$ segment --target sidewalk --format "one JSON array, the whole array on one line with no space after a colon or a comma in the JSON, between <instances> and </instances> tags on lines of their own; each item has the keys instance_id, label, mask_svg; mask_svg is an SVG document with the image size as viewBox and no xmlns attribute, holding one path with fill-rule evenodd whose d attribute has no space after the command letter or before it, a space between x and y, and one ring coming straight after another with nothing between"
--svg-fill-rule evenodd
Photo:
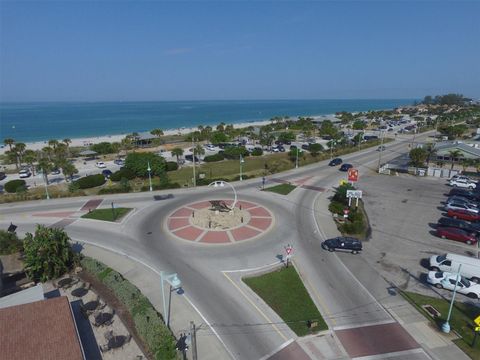
<instances>
[{"instance_id":1,"label":"sidewalk","mask_svg":"<svg viewBox=\"0 0 480 360\"><path fill-rule=\"evenodd\" d=\"M170 326L176 338L179 338L182 333L190 334L190 324L193 320L197 329L197 358L204 360L232 359L213 331L188 300L185 294L179 296L176 292L172 292L170 316ZM98 260L120 273L140 290L150 301L159 313L163 314L163 306L159 275L145 266L126 257L93 245L84 244L83 254ZM188 359L192 359L192 346L190 345L187 354Z\"/></svg>"}]
</instances>

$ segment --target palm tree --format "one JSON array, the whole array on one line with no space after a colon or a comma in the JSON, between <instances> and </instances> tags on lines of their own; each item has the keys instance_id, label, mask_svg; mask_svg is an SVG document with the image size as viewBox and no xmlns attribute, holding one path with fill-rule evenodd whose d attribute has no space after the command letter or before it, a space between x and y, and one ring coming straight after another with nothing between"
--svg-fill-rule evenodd
<instances>
[{"instance_id":1,"label":"palm tree","mask_svg":"<svg viewBox=\"0 0 480 360\"><path fill-rule=\"evenodd\" d=\"M35 151L31 150L26 150L24 154L23 159L32 170L32 175L35 176L35 166L34 164L37 160L37 154Z\"/></svg>"},{"instance_id":2,"label":"palm tree","mask_svg":"<svg viewBox=\"0 0 480 360\"><path fill-rule=\"evenodd\" d=\"M226 123L222 122L218 125L217 124L216 130L220 132L224 132L225 128L225 124Z\"/></svg>"},{"instance_id":3,"label":"palm tree","mask_svg":"<svg viewBox=\"0 0 480 360\"><path fill-rule=\"evenodd\" d=\"M13 148L13 152L17 155L18 161L20 165L20 167L22 162L24 151L25 153L26 145L27 144L21 143L16 143L14 147Z\"/></svg>"},{"instance_id":4,"label":"palm tree","mask_svg":"<svg viewBox=\"0 0 480 360\"><path fill-rule=\"evenodd\" d=\"M183 155L184 151L182 148L176 147L171 150L171 152L172 156L176 156L177 160L177 164L179 161L179 157Z\"/></svg>"},{"instance_id":5,"label":"palm tree","mask_svg":"<svg viewBox=\"0 0 480 360\"><path fill-rule=\"evenodd\" d=\"M455 149L456 150L451 150L449 151L449 155L451 162L451 170L453 169L454 165L454 163L455 159L459 158L459 157L464 154L459 150Z\"/></svg>"},{"instance_id":6,"label":"palm tree","mask_svg":"<svg viewBox=\"0 0 480 360\"><path fill-rule=\"evenodd\" d=\"M69 151L69 146L72 142L72 140L68 138L66 138L61 141L66 145L67 151L67 157L69 157L70 156Z\"/></svg>"},{"instance_id":7,"label":"palm tree","mask_svg":"<svg viewBox=\"0 0 480 360\"><path fill-rule=\"evenodd\" d=\"M65 181L68 181L67 177L71 179L73 179L73 175L78 173L79 172L77 168L71 162L67 161L66 161L61 164L62 172L65 178Z\"/></svg>"},{"instance_id":8,"label":"palm tree","mask_svg":"<svg viewBox=\"0 0 480 360\"><path fill-rule=\"evenodd\" d=\"M202 156L205 154L205 149L199 144L198 143L195 147L195 154L199 154L197 155Z\"/></svg>"},{"instance_id":9,"label":"palm tree","mask_svg":"<svg viewBox=\"0 0 480 360\"><path fill-rule=\"evenodd\" d=\"M58 145L59 144L58 140L54 139L52 139L48 141L48 145L52 147L53 147L54 150Z\"/></svg>"},{"instance_id":10,"label":"palm tree","mask_svg":"<svg viewBox=\"0 0 480 360\"><path fill-rule=\"evenodd\" d=\"M152 130L151 129L150 133L155 136L159 138L164 135L164 133L161 129L157 128Z\"/></svg>"},{"instance_id":11,"label":"palm tree","mask_svg":"<svg viewBox=\"0 0 480 360\"><path fill-rule=\"evenodd\" d=\"M48 179L48 174L52 169L53 167L51 161L47 158L44 157L39 160L37 167L42 170L43 175L45 182L47 185L49 184Z\"/></svg>"},{"instance_id":12,"label":"palm tree","mask_svg":"<svg viewBox=\"0 0 480 360\"><path fill-rule=\"evenodd\" d=\"M53 153L53 149L51 147L47 146L47 147L42 148L42 150L41 150L44 155L46 155L50 162L52 160L51 158Z\"/></svg>"},{"instance_id":13,"label":"palm tree","mask_svg":"<svg viewBox=\"0 0 480 360\"><path fill-rule=\"evenodd\" d=\"M8 138L4 139L4 144L9 146L10 151L12 151L12 145L15 144L15 140L11 138Z\"/></svg>"}]
</instances>

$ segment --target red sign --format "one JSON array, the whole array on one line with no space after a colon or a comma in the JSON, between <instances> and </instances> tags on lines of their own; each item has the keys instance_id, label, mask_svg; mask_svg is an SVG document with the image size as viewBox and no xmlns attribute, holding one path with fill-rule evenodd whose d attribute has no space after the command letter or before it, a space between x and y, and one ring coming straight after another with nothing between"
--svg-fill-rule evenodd
<instances>
[{"instance_id":1,"label":"red sign","mask_svg":"<svg viewBox=\"0 0 480 360\"><path fill-rule=\"evenodd\" d=\"M349 168L351 169L348 169L348 181L350 182L354 182L358 181L358 170L353 168Z\"/></svg>"},{"instance_id":2,"label":"red sign","mask_svg":"<svg viewBox=\"0 0 480 360\"><path fill-rule=\"evenodd\" d=\"M291 247L287 247L285 248L287 255L290 255L291 251L292 253L293 248Z\"/></svg>"},{"instance_id":3,"label":"red sign","mask_svg":"<svg viewBox=\"0 0 480 360\"><path fill-rule=\"evenodd\" d=\"M348 215L350 210L348 209L344 209L343 211L345 215Z\"/></svg>"}]
</instances>

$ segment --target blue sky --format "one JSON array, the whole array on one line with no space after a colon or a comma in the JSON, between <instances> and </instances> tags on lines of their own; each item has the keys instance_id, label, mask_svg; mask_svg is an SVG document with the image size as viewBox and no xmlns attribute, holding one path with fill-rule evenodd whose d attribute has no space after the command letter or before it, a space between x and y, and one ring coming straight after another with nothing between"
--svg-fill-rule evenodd
<instances>
[{"instance_id":1,"label":"blue sky","mask_svg":"<svg viewBox=\"0 0 480 360\"><path fill-rule=\"evenodd\" d=\"M480 97L480 2L417 1L257 2L211 2L207 1L185 2L115 2L111 1L89 2L64 1L10 2L1 1L0 6L0 101L53 101L255 99L414 98L457 91L472 97Z\"/></svg>"}]
</instances>

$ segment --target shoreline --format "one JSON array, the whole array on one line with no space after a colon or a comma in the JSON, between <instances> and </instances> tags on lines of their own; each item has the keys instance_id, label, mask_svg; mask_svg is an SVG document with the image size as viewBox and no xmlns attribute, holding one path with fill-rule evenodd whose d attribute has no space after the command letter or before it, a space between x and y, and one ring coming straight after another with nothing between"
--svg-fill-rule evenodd
<instances>
[{"instance_id":1,"label":"shoreline","mask_svg":"<svg viewBox=\"0 0 480 360\"><path fill-rule=\"evenodd\" d=\"M71 139L70 147L86 147L103 142L120 142L127 134L118 134L95 136L72 138ZM164 130L164 135L185 135L198 130L198 127L183 127L181 128ZM251 126L262 126L270 124L271 120L259 120L261 121L243 122L231 124L237 129L240 128L245 128ZM25 143L28 150L40 150L44 147L48 146L48 139L43 141L34 141ZM0 155L3 155L10 148L4 144L0 150ZM311 116L314 118L325 116L324 114L319 116ZM63 139L55 139L60 142ZM215 128L216 125L211 127Z\"/></svg>"}]
</instances>

